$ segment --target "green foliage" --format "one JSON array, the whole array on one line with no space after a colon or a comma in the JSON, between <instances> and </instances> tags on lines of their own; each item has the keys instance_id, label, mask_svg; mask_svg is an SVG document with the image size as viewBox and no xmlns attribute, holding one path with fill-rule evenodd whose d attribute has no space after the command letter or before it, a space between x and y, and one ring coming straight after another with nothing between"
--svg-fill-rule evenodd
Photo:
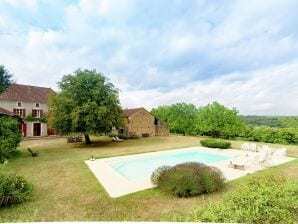
<instances>
[{"instance_id":1,"label":"green foliage","mask_svg":"<svg viewBox=\"0 0 298 224\"><path fill-rule=\"evenodd\" d=\"M259 126L261 127L256 127L247 135L247 139L252 141L265 142L271 143L290 144L298 144L298 129L282 128L272 128L264 126Z\"/></svg>"},{"instance_id":2,"label":"green foliage","mask_svg":"<svg viewBox=\"0 0 298 224\"><path fill-rule=\"evenodd\" d=\"M0 117L0 163L3 163L6 159L10 158L15 155L18 146L22 139L18 121L16 119L9 117L7 117L3 116L5 117Z\"/></svg>"},{"instance_id":3,"label":"green foliage","mask_svg":"<svg viewBox=\"0 0 298 224\"><path fill-rule=\"evenodd\" d=\"M298 129L298 116L284 116L279 118L280 121L283 125L284 126L288 128L293 128Z\"/></svg>"},{"instance_id":4,"label":"green foliage","mask_svg":"<svg viewBox=\"0 0 298 224\"><path fill-rule=\"evenodd\" d=\"M126 134L119 134L114 136L117 136L121 139L130 139L130 137ZM113 136L112 135L112 137L113 137Z\"/></svg>"},{"instance_id":5,"label":"green foliage","mask_svg":"<svg viewBox=\"0 0 298 224\"><path fill-rule=\"evenodd\" d=\"M176 103L169 106L162 106L152 109L151 113L155 116L162 120L167 122L171 131L171 132L185 134L194 134L195 132L194 126L196 117L197 109L193 104L180 103Z\"/></svg>"},{"instance_id":6,"label":"green foliage","mask_svg":"<svg viewBox=\"0 0 298 224\"><path fill-rule=\"evenodd\" d=\"M11 205L20 203L27 200L31 197L32 191L32 186L23 176L12 174L8 174L1 171L0 172L0 207L10 206Z\"/></svg>"},{"instance_id":7,"label":"green foliage","mask_svg":"<svg viewBox=\"0 0 298 224\"><path fill-rule=\"evenodd\" d=\"M75 71L73 75L64 75L59 85L61 92L50 96L49 103L49 111L48 118L50 126L57 130L62 134L75 133L84 133L86 143L89 143L89 134L98 133L110 133L113 127L119 128L122 124L122 112L119 101L118 92L115 88L112 83L108 82L104 75L93 70L79 70Z\"/></svg>"},{"instance_id":8,"label":"green foliage","mask_svg":"<svg viewBox=\"0 0 298 224\"><path fill-rule=\"evenodd\" d=\"M172 167L170 166L164 165L160 167L159 167L155 170L153 172L151 176L151 182L155 185L157 185L158 181L159 178L162 173L169 170Z\"/></svg>"},{"instance_id":9,"label":"green foliage","mask_svg":"<svg viewBox=\"0 0 298 224\"><path fill-rule=\"evenodd\" d=\"M254 116L256 115L250 116L252 115L246 116L242 116L241 114L240 118L248 124L254 126L264 126L282 128L298 128L298 116Z\"/></svg>"},{"instance_id":10,"label":"green foliage","mask_svg":"<svg viewBox=\"0 0 298 224\"><path fill-rule=\"evenodd\" d=\"M273 175L263 176L257 178L251 177L247 182L243 184L234 192L228 193L218 202L210 204L203 209L195 210L192 215L192 220L200 222L210 222L257 223L294 223L295 217L298 213L298 182L284 178L284 177Z\"/></svg>"},{"instance_id":11,"label":"green foliage","mask_svg":"<svg viewBox=\"0 0 298 224\"><path fill-rule=\"evenodd\" d=\"M213 139L205 139L200 141L201 145L206 147L213 148L217 148L226 149L231 147L231 143L226 141Z\"/></svg>"},{"instance_id":12,"label":"green foliage","mask_svg":"<svg viewBox=\"0 0 298 224\"><path fill-rule=\"evenodd\" d=\"M201 163L191 162L179 164L169 168L158 168L162 170L155 170L158 174L154 181L155 181L158 188L167 193L169 193L179 197L185 197L194 196L206 193L211 193L220 190L224 185L224 178L220 170L214 167L210 167Z\"/></svg>"},{"instance_id":13,"label":"green foliage","mask_svg":"<svg viewBox=\"0 0 298 224\"><path fill-rule=\"evenodd\" d=\"M47 119L45 115L45 117L38 118L34 117L33 116L29 114L30 115L28 115L23 119L28 122L32 122L37 121L38 122L47 123Z\"/></svg>"},{"instance_id":14,"label":"green foliage","mask_svg":"<svg viewBox=\"0 0 298 224\"><path fill-rule=\"evenodd\" d=\"M217 102L213 102L213 103L206 106L200 108L197 114L197 129L200 134L215 137L219 137L228 139L236 137L242 134L245 130L246 126L244 122L237 116L238 111L234 107L233 109L229 109L225 107Z\"/></svg>"},{"instance_id":15,"label":"green foliage","mask_svg":"<svg viewBox=\"0 0 298 224\"><path fill-rule=\"evenodd\" d=\"M255 126L261 126L278 127L285 127L278 116L256 116L254 115L242 116L243 115L239 116L243 121L250 125Z\"/></svg>"},{"instance_id":16,"label":"green foliage","mask_svg":"<svg viewBox=\"0 0 298 224\"><path fill-rule=\"evenodd\" d=\"M9 85L13 83L12 79L10 78L12 78L12 74L10 74L8 70L2 65L0 65L0 93L1 93L6 90Z\"/></svg>"}]
</instances>

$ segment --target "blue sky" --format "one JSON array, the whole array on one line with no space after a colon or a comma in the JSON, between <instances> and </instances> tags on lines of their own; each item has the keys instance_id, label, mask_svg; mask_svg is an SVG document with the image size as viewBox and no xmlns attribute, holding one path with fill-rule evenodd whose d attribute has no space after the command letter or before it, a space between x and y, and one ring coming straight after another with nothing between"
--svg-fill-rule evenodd
<instances>
[{"instance_id":1,"label":"blue sky","mask_svg":"<svg viewBox=\"0 0 298 224\"><path fill-rule=\"evenodd\" d=\"M63 75L71 73L78 68L94 69L105 74L120 90L120 99L123 107L138 107L143 106L149 109L155 106L185 101L200 106L216 100L230 107L237 107L241 114L275 114L298 115L298 2L293 0L249 1L202 1L181 1L85 0L68 1L48 0L0 0L0 63L6 66L13 74L18 83L46 86L57 90L57 83Z\"/></svg>"}]
</instances>

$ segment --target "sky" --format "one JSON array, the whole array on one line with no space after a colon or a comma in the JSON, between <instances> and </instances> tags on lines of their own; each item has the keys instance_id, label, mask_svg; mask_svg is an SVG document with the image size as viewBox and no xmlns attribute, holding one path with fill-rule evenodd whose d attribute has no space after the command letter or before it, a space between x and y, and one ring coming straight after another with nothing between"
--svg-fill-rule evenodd
<instances>
[{"instance_id":1,"label":"sky","mask_svg":"<svg viewBox=\"0 0 298 224\"><path fill-rule=\"evenodd\" d=\"M248 1L210 0L149 0L33 0L0 0L0 64L4 65L13 75L16 83L49 87L58 90L58 83L64 75L73 73L77 69L95 69L105 75L119 90L120 101L123 108L144 107L149 110L154 107L182 102L191 103L199 107L216 101L230 108L236 107L242 115L298 115L298 0L272 0L268 1L252 0Z\"/></svg>"}]
</instances>

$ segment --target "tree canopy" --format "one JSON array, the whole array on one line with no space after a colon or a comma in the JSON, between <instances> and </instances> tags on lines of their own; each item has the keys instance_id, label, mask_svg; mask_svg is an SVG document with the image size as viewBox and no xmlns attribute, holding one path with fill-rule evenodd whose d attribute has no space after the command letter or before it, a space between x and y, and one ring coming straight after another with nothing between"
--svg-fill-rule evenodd
<instances>
[{"instance_id":1,"label":"tree canopy","mask_svg":"<svg viewBox=\"0 0 298 224\"><path fill-rule=\"evenodd\" d=\"M214 137L231 138L238 136L245 130L246 126L244 122L237 116L238 111L234 107L233 109L229 109L222 105L217 102L213 102L212 104L209 104L200 108L197 114L197 129L200 134L206 135Z\"/></svg>"},{"instance_id":2,"label":"tree canopy","mask_svg":"<svg viewBox=\"0 0 298 224\"><path fill-rule=\"evenodd\" d=\"M1 93L6 90L8 86L12 83L13 83L12 77L12 73L11 75L8 70L2 65L0 65L0 93Z\"/></svg>"},{"instance_id":3,"label":"tree canopy","mask_svg":"<svg viewBox=\"0 0 298 224\"><path fill-rule=\"evenodd\" d=\"M49 112L48 117L50 126L58 131L62 134L77 133L84 133L86 144L90 143L89 134L98 133L107 133L111 131L113 127L119 128L122 124L122 112L119 101L117 89L107 79L102 73L97 73L96 70L84 70L78 69L72 74L63 76L62 81L58 83L61 90L61 92L50 96L49 101Z\"/></svg>"},{"instance_id":4,"label":"tree canopy","mask_svg":"<svg viewBox=\"0 0 298 224\"><path fill-rule=\"evenodd\" d=\"M162 120L167 122L172 132L184 134L193 134L195 130L194 131L194 126L196 117L197 109L194 104L181 103L177 103L169 106L160 106L156 108L153 108L151 112L157 117L161 119Z\"/></svg>"}]
</instances>

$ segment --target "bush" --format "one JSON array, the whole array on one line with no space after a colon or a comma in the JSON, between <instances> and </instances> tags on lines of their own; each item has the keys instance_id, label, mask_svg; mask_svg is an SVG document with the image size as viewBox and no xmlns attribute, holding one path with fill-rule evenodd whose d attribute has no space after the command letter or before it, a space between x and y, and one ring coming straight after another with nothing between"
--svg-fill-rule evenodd
<instances>
[{"instance_id":1,"label":"bush","mask_svg":"<svg viewBox=\"0 0 298 224\"><path fill-rule=\"evenodd\" d=\"M154 173L159 173L154 180L159 188L163 191L174 195L180 197L185 197L194 196L206 193L211 193L220 190L224 185L225 180L220 170L214 167L210 167L201 163L191 162L179 164L169 168L166 167L162 168L158 168ZM156 176L153 172L153 177Z\"/></svg>"},{"instance_id":2,"label":"bush","mask_svg":"<svg viewBox=\"0 0 298 224\"><path fill-rule=\"evenodd\" d=\"M154 171L153 172L151 176L151 182L155 185L157 185L158 181L159 178L162 173L169 170L172 167L170 166L165 165L160 167L159 167Z\"/></svg>"},{"instance_id":3,"label":"bush","mask_svg":"<svg viewBox=\"0 0 298 224\"><path fill-rule=\"evenodd\" d=\"M118 137L121 139L125 139L126 140L130 138L128 135L124 134L119 134ZM116 136L118 135L114 135Z\"/></svg>"},{"instance_id":4,"label":"bush","mask_svg":"<svg viewBox=\"0 0 298 224\"><path fill-rule=\"evenodd\" d=\"M209 139L204 139L206 140L201 140L200 142L202 146L213 148L217 148L226 149L231 147L231 143L226 141L221 140Z\"/></svg>"},{"instance_id":5,"label":"bush","mask_svg":"<svg viewBox=\"0 0 298 224\"><path fill-rule=\"evenodd\" d=\"M240 186L239 189L234 192L227 193L219 202L209 204L209 205L202 209L196 210L192 213L192 220L200 222L218 222L253 223L294 223L296 214L298 214L298 182L280 176L272 175L267 175L269 176L252 177L245 183Z\"/></svg>"},{"instance_id":6,"label":"bush","mask_svg":"<svg viewBox=\"0 0 298 224\"><path fill-rule=\"evenodd\" d=\"M32 186L31 184L27 182L25 178L19 175L7 174L3 172L0 172L0 207L3 207L15 204L20 203L29 199L32 193Z\"/></svg>"},{"instance_id":7,"label":"bush","mask_svg":"<svg viewBox=\"0 0 298 224\"><path fill-rule=\"evenodd\" d=\"M16 119L15 119L8 117L0 117L0 163L3 163L6 159L10 158L15 155L17 146L18 146L21 140L21 133L19 129L19 124Z\"/></svg>"}]
</instances>

